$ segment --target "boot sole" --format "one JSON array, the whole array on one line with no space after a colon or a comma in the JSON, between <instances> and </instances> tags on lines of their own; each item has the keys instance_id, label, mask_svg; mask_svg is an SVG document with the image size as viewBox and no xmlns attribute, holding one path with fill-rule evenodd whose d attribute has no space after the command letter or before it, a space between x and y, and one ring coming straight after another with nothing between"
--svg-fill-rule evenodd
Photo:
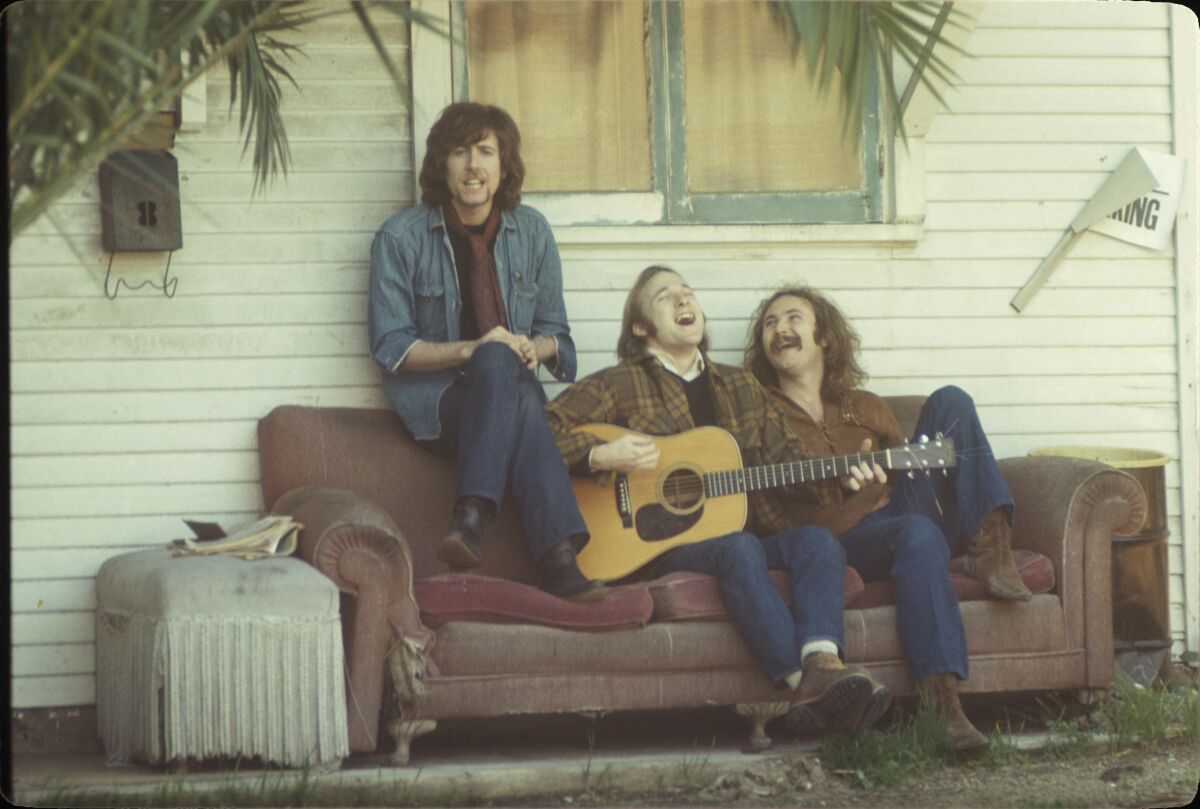
<instances>
[{"instance_id":1,"label":"boot sole","mask_svg":"<svg viewBox=\"0 0 1200 809\"><path fill-rule=\"evenodd\" d=\"M584 602L599 601L605 599L610 591L601 581L583 579L581 584L574 588L557 588L543 584L543 591L560 599L573 602Z\"/></svg>"},{"instance_id":2,"label":"boot sole","mask_svg":"<svg viewBox=\"0 0 1200 809\"><path fill-rule=\"evenodd\" d=\"M872 692L859 717L850 725L850 729L861 729L873 726L887 710L891 703L890 691L884 686L877 686Z\"/></svg>"},{"instance_id":3,"label":"boot sole","mask_svg":"<svg viewBox=\"0 0 1200 809\"><path fill-rule=\"evenodd\" d=\"M600 582L594 582L586 589L573 595L560 596L568 601L577 602L591 602L604 600L607 596L609 592L608 588Z\"/></svg>"},{"instance_id":4,"label":"boot sole","mask_svg":"<svg viewBox=\"0 0 1200 809\"><path fill-rule=\"evenodd\" d=\"M446 564L454 571L463 571L477 567L481 561L481 556L475 553L457 533L450 533L441 539L436 550L436 557L442 562Z\"/></svg>"},{"instance_id":5,"label":"boot sole","mask_svg":"<svg viewBox=\"0 0 1200 809\"><path fill-rule=\"evenodd\" d=\"M870 678L862 673L846 677L832 684L816 698L808 702L792 706L786 715L786 725L796 735L810 735L821 732L836 724L839 718L849 716L861 716L874 695L875 685ZM884 711L890 701L890 693L885 692Z\"/></svg>"}]
</instances>

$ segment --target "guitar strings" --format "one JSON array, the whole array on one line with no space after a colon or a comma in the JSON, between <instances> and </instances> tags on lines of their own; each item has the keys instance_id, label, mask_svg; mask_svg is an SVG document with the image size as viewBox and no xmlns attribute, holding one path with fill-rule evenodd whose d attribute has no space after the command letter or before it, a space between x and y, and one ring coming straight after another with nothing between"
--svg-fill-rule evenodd
<instances>
[{"instance_id":1,"label":"guitar strings","mask_svg":"<svg viewBox=\"0 0 1200 809\"><path fill-rule=\"evenodd\" d=\"M787 467L824 465L832 459L835 475L837 471L837 462L854 459L847 467L862 464L865 458L873 462L885 459L886 450L868 453L860 453L833 458L816 458L774 465L774 471L737 469L713 473L705 473L703 477L693 474L682 481L676 478L669 478L664 484L663 489L664 495L674 499L683 496L693 497L705 490L705 479L716 482L714 475L725 475L746 484L770 480L773 482L790 471ZM917 451L922 445L905 444L890 450L894 455L898 453L901 457L910 456L918 462L918 466L910 470L897 467L892 471L932 471L943 467L919 466L920 459ZM963 451L957 454L969 457ZM804 482L802 469L802 479L795 482Z\"/></svg>"}]
</instances>

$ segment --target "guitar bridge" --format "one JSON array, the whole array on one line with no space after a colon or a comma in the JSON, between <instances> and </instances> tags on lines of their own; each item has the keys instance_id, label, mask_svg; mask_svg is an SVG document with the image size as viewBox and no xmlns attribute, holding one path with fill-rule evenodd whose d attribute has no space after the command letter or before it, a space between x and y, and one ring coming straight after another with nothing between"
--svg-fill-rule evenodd
<instances>
[{"instance_id":1,"label":"guitar bridge","mask_svg":"<svg viewBox=\"0 0 1200 809\"><path fill-rule=\"evenodd\" d=\"M616 500L616 506L622 522L622 526L627 529L632 527L632 512L628 478L627 474L618 474L614 488Z\"/></svg>"}]
</instances>

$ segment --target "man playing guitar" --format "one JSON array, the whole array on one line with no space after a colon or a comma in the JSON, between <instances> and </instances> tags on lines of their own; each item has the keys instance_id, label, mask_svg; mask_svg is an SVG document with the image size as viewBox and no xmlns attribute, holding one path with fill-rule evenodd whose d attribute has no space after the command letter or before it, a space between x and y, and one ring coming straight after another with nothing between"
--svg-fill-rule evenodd
<instances>
[{"instance_id":1,"label":"man playing guitar","mask_svg":"<svg viewBox=\"0 0 1200 809\"><path fill-rule=\"evenodd\" d=\"M659 447L652 436L670 436L710 424L725 429L737 440L747 465L793 461L806 456L805 448L765 389L745 370L711 362L706 356L705 318L694 293L675 271L654 265L643 271L627 297L618 349L620 364L592 375L564 391L547 408L547 421L570 472L609 486L614 477L654 471L659 463ZM657 560L656 574L690 570L715 576L724 602L768 677L778 686L793 688L787 722L805 731L837 726L849 728L872 725L887 708L891 694L860 667L842 664L844 549L825 527L798 524L792 510L802 486L755 491L749 495L748 528L673 548ZM770 582L769 567L791 573L791 610ZM640 432L606 440L579 428L596 422ZM857 470L852 487L873 470Z\"/></svg>"},{"instance_id":2,"label":"man playing guitar","mask_svg":"<svg viewBox=\"0 0 1200 809\"><path fill-rule=\"evenodd\" d=\"M946 714L952 743L961 750L987 744L963 713L958 696L958 681L967 677L966 642L957 601L946 571L952 548L963 545L966 570L996 598L1028 601L1032 596L1019 577L1011 555L1009 519L1013 498L1000 474L970 396L956 387L943 387L929 396L917 421L916 432L947 433L958 449L955 470L946 476L902 478L890 483L882 469L872 469L856 492L848 495L838 487L822 483L810 488L816 497L800 511L802 520L827 527L841 539L850 563L868 582L891 578L896 583L898 619L909 666L923 698ZM836 306L821 294L806 287L786 287L762 301L753 319L745 351L745 366L770 390L794 429L814 450L827 455L895 446L903 441L899 424L883 399L862 389L865 374L857 363L859 339Z\"/></svg>"}]
</instances>

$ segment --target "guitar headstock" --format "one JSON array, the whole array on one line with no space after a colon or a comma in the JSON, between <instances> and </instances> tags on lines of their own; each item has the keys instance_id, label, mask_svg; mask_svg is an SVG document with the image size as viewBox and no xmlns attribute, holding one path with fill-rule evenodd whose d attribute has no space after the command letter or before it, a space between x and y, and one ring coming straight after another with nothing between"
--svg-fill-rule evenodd
<instances>
[{"instance_id":1,"label":"guitar headstock","mask_svg":"<svg viewBox=\"0 0 1200 809\"><path fill-rule=\"evenodd\" d=\"M935 470L945 470L956 465L954 440L939 433L932 438L924 435L919 436L916 443L906 441L903 445L892 449L893 459L893 467L900 470L907 470L910 478L918 471L923 471L927 474Z\"/></svg>"}]
</instances>

